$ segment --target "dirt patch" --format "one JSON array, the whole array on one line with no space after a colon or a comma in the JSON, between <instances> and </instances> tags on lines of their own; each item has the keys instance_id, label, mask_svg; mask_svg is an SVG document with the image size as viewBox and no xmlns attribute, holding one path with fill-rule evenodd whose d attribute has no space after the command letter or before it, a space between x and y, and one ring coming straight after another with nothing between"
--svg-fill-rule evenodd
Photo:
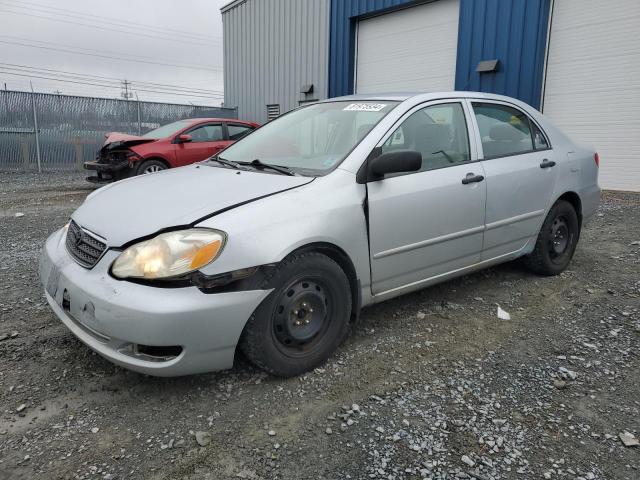
<instances>
[{"instance_id":1,"label":"dirt patch","mask_svg":"<svg viewBox=\"0 0 640 480\"><path fill-rule=\"evenodd\" d=\"M155 379L119 369L88 350L59 323L46 306L37 277L37 259L46 235L63 223L91 189L79 175L8 175L0 180L0 333L10 337L0 342L0 478L304 479L503 478L640 479L640 449L624 447L617 435L626 430L640 437L640 244L640 195L608 193L597 217L585 229L570 269L558 277L546 278L529 274L517 262L486 270L366 309L347 341L323 367L299 378L284 380L267 376L241 359L232 371L174 379ZM202 448L196 443L195 431L209 431L212 443ZM512 315L510 322L497 319L497 304Z\"/></svg>"}]
</instances>

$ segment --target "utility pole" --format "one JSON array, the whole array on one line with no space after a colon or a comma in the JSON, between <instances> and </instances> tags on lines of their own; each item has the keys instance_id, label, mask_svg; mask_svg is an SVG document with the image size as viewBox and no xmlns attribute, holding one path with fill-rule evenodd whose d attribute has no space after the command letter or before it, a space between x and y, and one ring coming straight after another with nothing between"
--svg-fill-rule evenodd
<instances>
[{"instance_id":1,"label":"utility pole","mask_svg":"<svg viewBox=\"0 0 640 480\"><path fill-rule=\"evenodd\" d=\"M128 100L133 97L133 92L129 92L131 91L129 90L132 83L125 79L122 83L122 87L121 96L123 99Z\"/></svg>"}]
</instances>

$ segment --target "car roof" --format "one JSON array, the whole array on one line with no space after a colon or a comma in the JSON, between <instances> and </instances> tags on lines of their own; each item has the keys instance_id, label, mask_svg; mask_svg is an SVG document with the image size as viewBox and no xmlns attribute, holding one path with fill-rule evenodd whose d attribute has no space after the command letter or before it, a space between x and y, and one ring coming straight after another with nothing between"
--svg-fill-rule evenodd
<instances>
[{"instance_id":1,"label":"car roof","mask_svg":"<svg viewBox=\"0 0 640 480\"><path fill-rule=\"evenodd\" d=\"M227 122L240 123L250 125L255 125L254 122L245 121L237 119L229 118L210 118L187 118L182 120L193 123L212 122Z\"/></svg>"},{"instance_id":2,"label":"car roof","mask_svg":"<svg viewBox=\"0 0 640 480\"><path fill-rule=\"evenodd\" d=\"M395 92L362 94L357 94L327 99L323 102L332 101L396 101L401 102L412 99L423 101L434 100L448 98L471 98L493 100L498 100L519 104L523 103L514 98L496 94L490 93L470 91L445 91L443 92L435 91L433 92Z\"/></svg>"}]
</instances>

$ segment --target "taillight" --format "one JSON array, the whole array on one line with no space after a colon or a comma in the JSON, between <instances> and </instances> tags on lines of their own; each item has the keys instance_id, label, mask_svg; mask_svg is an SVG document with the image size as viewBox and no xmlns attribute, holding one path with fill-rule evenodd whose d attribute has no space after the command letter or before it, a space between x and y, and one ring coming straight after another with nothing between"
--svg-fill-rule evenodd
<instances>
[{"instance_id":1,"label":"taillight","mask_svg":"<svg viewBox=\"0 0 640 480\"><path fill-rule=\"evenodd\" d=\"M594 155L594 160L597 167L599 168L600 158L598 153L596 152Z\"/></svg>"}]
</instances>

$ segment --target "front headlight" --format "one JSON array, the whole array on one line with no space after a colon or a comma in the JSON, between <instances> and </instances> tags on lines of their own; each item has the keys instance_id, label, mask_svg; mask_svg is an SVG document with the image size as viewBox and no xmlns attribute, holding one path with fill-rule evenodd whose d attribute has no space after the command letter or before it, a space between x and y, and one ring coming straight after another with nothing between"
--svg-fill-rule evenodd
<instances>
[{"instance_id":1,"label":"front headlight","mask_svg":"<svg viewBox=\"0 0 640 480\"><path fill-rule=\"evenodd\" d=\"M112 268L113 275L118 278L128 278L157 279L175 277L197 270L215 260L222 250L226 240L226 233L216 230L200 228L194 228L186 230L164 233L153 238L133 245L126 249L115 261Z\"/></svg>"}]
</instances>

